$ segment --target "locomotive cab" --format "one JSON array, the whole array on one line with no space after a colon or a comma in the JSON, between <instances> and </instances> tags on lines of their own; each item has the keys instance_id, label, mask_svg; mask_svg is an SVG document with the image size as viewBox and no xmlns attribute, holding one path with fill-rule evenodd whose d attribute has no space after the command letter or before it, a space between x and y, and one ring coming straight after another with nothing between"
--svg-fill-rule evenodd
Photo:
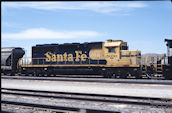
<instances>
[{"instance_id":1,"label":"locomotive cab","mask_svg":"<svg viewBox=\"0 0 172 113\"><path fill-rule=\"evenodd\" d=\"M122 41L120 40L106 40L108 41L104 43L104 55L107 62L107 65L111 66L118 65L119 64L120 54L120 47L122 43Z\"/></svg>"},{"instance_id":2,"label":"locomotive cab","mask_svg":"<svg viewBox=\"0 0 172 113\"><path fill-rule=\"evenodd\" d=\"M140 63L140 59L141 53L140 51L134 51L128 50L127 42L123 42L122 40L108 40L108 41L104 43L104 52L105 58L107 61L107 65L115 67L132 67L134 66L139 67Z\"/></svg>"}]
</instances>

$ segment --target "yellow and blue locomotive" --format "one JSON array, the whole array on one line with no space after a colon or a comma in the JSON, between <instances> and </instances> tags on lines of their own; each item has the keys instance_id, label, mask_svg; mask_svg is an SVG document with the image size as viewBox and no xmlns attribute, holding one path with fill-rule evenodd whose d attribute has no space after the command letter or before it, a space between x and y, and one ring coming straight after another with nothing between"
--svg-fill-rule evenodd
<instances>
[{"instance_id":1,"label":"yellow and blue locomotive","mask_svg":"<svg viewBox=\"0 0 172 113\"><path fill-rule=\"evenodd\" d=\"M157 76L162 76L166 79L172 79L172 40L164 39L167 43L168 53L168 57L161 57L158 61L158 57L151 59L152 62L145 63L148 59L143 58L140 51L136 50L128 50L127 42L120 40L108 40L105 42L75 43L53 44L47 44L37 45L32 47L32 57L28 59L29 58L22 57L25 53L24 49L20 48L1 48L1 73L14 75L15 74L20 74L38 76L55 76L61 74L76 74L74 75L84 74L86 75L91 74L102 75L107 78L117 78L115 77L122 78L128 78L132 77L139 78L146 76L151 78ZM167 63L165 59L168 59Z\"/></svg>"},{"instance_id":2,"label":"yellow and blue locomotive","mask_svg":"<svg viewBox=\"0 0 172 113\"><path fill-rule=\"evenodd\" d=\"M47 75L66 74L102 74L106 77L119 76L123 78L127 77L129 75L133 75L137 77L140 77L141 73L140 68L141 52L139 51L134 51L128 50L127 42L125 42L121 40L107 40L107 42L102 42L80 43L75 43L55 44L51 44L37 45L32 47L32 58L31 63L26 65L22 64L20 65L21 71L21 73L30 73L38 75L49 74Z\"/></svg>"}]
</instances>

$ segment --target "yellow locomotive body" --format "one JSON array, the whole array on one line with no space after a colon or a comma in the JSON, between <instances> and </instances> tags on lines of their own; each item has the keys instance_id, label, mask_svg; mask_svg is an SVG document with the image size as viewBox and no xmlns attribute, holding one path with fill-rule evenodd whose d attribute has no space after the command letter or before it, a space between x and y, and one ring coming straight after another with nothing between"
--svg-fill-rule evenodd
<instances>
[{"instance_id":1,"label":"yellow locomotive body","mask_svg":"<svg viewBox=\"0 0 172 113\"><path fill-rule=\"evenodd\" d=\"M141 52L136 50L137 51L134 51L128 50L127 42L123 42L122 40L108 40L108 41L103 43L103 48L96 49L92 49L89 54L91 55L89 55L91 59L97 59L106 60L107 62L105 66L108 67L139 67L141 62L140 63L141 57Z\"/></svg>"}]
</instances>

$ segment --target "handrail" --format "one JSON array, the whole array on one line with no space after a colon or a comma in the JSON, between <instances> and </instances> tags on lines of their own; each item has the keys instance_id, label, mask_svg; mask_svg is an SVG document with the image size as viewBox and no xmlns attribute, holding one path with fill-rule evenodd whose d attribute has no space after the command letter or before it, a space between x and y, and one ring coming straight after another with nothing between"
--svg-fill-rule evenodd
<instances>
[{"instance_id":1,"label":"handrail","mask_svg":"<svg viewBox=\"0 0 172 113\"><path fill-rule=\"evenodd\" d=\"M42 59L42 61L41 66L43 63L44 65L46 61L44 60L47 58L38 58L24 57L26 58L22 58L21 60L21 64L22 66L25 62L26 64L24 65L30 65L31 64L32 66L35 59L36 65L39 65ZM88 64L91 64L91 58L89 57L86 59L88 60ZM100 64L100 59L97 59L96 62L96 64ZM30 62L32 63L28 64L27 61L28 59L32 59L31 60ZM73 61L68 61L71 62L72 64L76 64L75 63L74 59ZM84 64L81 62L85 62L83 61L78 61L79 64ZM61 61L65 63L63 64L67 64L67 61ZM56 61L58 65L58 63L60 62ZM72 58L77 58L75 57L74 57ZM19 63L19 62L18 61L18 63Z\"/></svg>"}]
</instances>

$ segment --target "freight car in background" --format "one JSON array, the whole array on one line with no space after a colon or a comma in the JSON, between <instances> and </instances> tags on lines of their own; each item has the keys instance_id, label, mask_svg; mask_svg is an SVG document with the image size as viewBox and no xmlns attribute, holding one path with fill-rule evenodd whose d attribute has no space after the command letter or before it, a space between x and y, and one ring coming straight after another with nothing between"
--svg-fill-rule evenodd
<instances>
[{"instance_id":1,"label":"freight car in background","mask_svg":"<svg viewBox=\"0 0 172 113\"><path fill-rule=\"evenodd\" d=\"M172 40L170 39L165 39L165 42L167 42L166 47L167 45L167 51L168 63L165 65L164 66L163 74L166 78L167 79L172 79Z\"/></svg>"},{"instance_id":2,"label":"freight car in background","mask_svg":"<svg viewBox=\"0 0 172 113\"><path fill-rule=\"evenodd\" d=\"M18 72L17 64L20 58L22 58L25 53L24 49L19 47L10 47L6 48L1 48L1 73L8 74L12 75Z\"/></svg>"},{"instance_id":3,"label":"freight car in background","mask_svg":"<svg viewBox=\"0 0 172 113\"><path fill-rule=\"evenodd\" d=\"M137 77L138 79L141 75L140 65L141 56L141 52L136 50L137 51L134 51L128 50L127 42L125 42L121 40L108 40L107 42L103 42L81 43L75 43L55 44L51 44L37 45L32 47L32 60L30 64L24 65L25 64L20 65L21 73L28 74L32 74L37 76L40 75L46 75L67 74L101 74L108 78L113 76L116 77L126 78L128 75L132 75Z\"/></svg>"}]
</instances>

